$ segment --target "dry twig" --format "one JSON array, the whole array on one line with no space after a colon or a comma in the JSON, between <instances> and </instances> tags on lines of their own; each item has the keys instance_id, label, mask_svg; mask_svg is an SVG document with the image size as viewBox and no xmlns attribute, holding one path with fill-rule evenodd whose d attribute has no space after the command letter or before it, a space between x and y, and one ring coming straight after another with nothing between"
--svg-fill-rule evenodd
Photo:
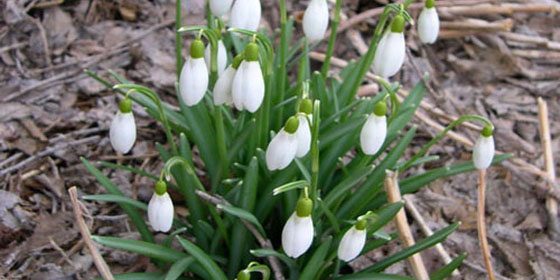
<instances>
[{"instance_id":1,"label":"dry twig","mask_svg":"<svg viewBox=\"0 0 560 280\"><path fill-rule=\"evenodd\" d=\"M395 219L398 233L404 248L407 248L414 245L415 242L408 224L404 209L402 209L396 214ZM385 181L385 187L387 195L387 199L390 204L401 200L401 196L397 180L397 172L386 170L387 175ZM419 253L417 253L408 258L410 264L416 278L422 280L429 280L429 275Z\"/></svg>"},{"instance_id":2,"label":"dry twig","mask_svg":"<svg viewBox=\"0 0 560 280\"><path fill-rule=\"evenodd\" d=\"M538 98L539 112L539 120L541 136L541 140L545 162L544 163L547 175L551 182L555 182L556 180L551 141L549 126L547 103L540 97ZM558 240L560 232L558 218L558 202L553 196L548 195L546 199L546 207L548 214L548 229L549 233L554 240ZM554 185L549 183L548 188L555 191Z\"/></svg>"},{"instance_id":3,"label":"dry twig","mask_svg":"<svg viewBox=\"0 0 560 280\"><path fill-rule=\"evenodd\" d=\"M427 224L421 214L416 207L412 199L409 199L413 196L409 194L409 195L402 196L405 202L405 206L415 220L419 225L421 229L426 237L433 235L433 232ZM445 264L449 264L452 260L448 253L446 252L441 243L435 244L435 248ZM453 271L452 275L459 278L460 274L457 269Z\"/></svg>"},{"instance_id":4,"label":"dry twig","mask_svg":"<svg viewBox=\"0 0 560 280\"><path fill-rule=\"evenodd\" d=\"M484 261L488 276L490 280L495 280L494 273L492 267L491 256L488 244L487 237L485 221L485 197L486 183L485 179L486 175L486 169L480 169L478 173L478 198L477 225L479 240L483 255Z\"/></svg>"},{"instance_id":5,"label":"dry twig","mask_svg":"<svg viewBox=\"0 0 560 280\"><path fill-rule=\"evenodd\" d=\"M240 219L245 226L255 237L259 243L261 247L268 249L274 249L270 240L265 239L253 225L243 219ZM224 199L216 196L213 196L205 192L200 190L195 190L196 194L203 199L217 205L215 206L222 205L230 206L230 203ZM282 270L279 262L277 258L273 256L268 256L267 258L274 273L276 279L280 280L284 280L285 278L282 273Z\"/></svg>"},{"instance_id":6,"label":"dry twig","mask_svg":"<svg viewBox=\"0 0 560 280\"><path fill-rule=\"evenodd\" d=\"M91 254L94 262L97 268L103 279L108 280L115 280L108 266L99 252L97 248L94 244L92 239L88 228L82 216L82 211L79 202L77 198L77 190L75 185L68 190L71 200L72 206L74 213L76 219L83 239Z\"/></svg>"}]
</instances>

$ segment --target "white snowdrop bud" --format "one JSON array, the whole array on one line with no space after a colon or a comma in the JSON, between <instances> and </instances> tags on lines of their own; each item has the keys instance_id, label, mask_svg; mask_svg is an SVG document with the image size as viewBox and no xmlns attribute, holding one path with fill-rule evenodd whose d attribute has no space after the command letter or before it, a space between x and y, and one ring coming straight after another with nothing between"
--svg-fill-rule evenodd
<instances>
[{"instance_id":1,"label":"white snowdrop bud","mask_svg":"<svg viewBox=\"0 0 560 280\"><path fill-rule=\"evenodd\" d=\"M226 104L232 107L233 103L232 90L233 81L236 75L238 67L243 60L243 55L239 55L234 58L232 63L218 79L214 88L213 95L214 93L214 104L217 105Z\"/></svg>"},{"instance_id":2,"label":"white snowdrop bud","mask_svg":"<svg viewBox=\"0 0 560 280\"><path fill-rule=\"evenodd\" d=\"M182 69L179 82L180 84L180 92L183 100L187 106L192 106L198 104L203 98L208 86L208 71L203 57L204 55L204 43L198 39L193 41L191 48L191 53L189 58L185 62Z\"/></svg>"},{"instance_id":3,"label":"white snowdrop bud","mask_svg":"<svg viewBox=\"0 0 560 280\"><path fill-rule=\"evenodd\" d=\"M310 124L307 120L312 121L312 101L307 98L302 101L299 108L299 112L304 114L307 116L300 115L298 116L299 124L298 128L296 132L296 137L298 142L297 146L296 157L300 158L305 156L309 152L311 144L311 133Z\"/></svg>"},{"instance_id":4,"label":"white snowdrop bud","mask_svg":"<svg viewBox=\"0 0 560 280\"><path fill-rule=\"evenodd\" d=\"M367 221L364 219L360 220L345 233L339 244L338 251L338 258L343 261L348 262L354 259L359 256L365 244L366 240L366 229Z\"/></svg>"},{"instance_id":5,"label":"white snowdrop bud","mask_svg":"<svg viewBox=\"0 0 560 280\"><path fill-rule=\"evenodd\" d=\"M229 10L233 1L234 0L210 0L209 3L212 14L218 17L221 17L225 15Z\"/></svg>"},{"instance_id":6,"label":"white snowdrop bud","mask_svg":"<svg viewBox=\"0 0 560 280\"><path fill-rule=\"evenodd\" d=\"M226 68L227 62L227 52L222 40L218 41L217 63L217 73L219 77L223 73ZM211 48L210 44L208 44L205 49L204 58L208 71L209 73L211 70Z\"/></svg>"},{"instance_id":7,"label":"white snowdrop bud","mask_svg":"<svg viewBox=\"0 0 560 280\"><path fill-rule=\"evenodd\" d=\"M363 152L367 155L373 155L377 153L382 146L385 140L387 133L387 123L385 114L386 112L387 106L384 101L380 101L375 105L374 112L368 118L366 122L362 128L360 136L360 142Z\"/></svg>"},{"instance_id":8,"label":"white snowdrop bud","mask_svg":"<svg viewBox=\"0 0 560 280\"><path fill-rule=\"evenodd\" d=\"M134 116L132 112L132 105L131 100L127 97L120 102L119 106L119 110L113 119L111 124L109 133L110 141L112 146L115 150L124 154L128 153L134 145L136 138L136 128Z\"/></svg>"},{"instance_id":9,"label":"white snowdrop bud","mask_svg":"<svg viewBox=\"0 0 560 280\"><path fill-rule=\"evenodd\" d=\"M425 6L419 15L417 29L420 41L426 44L431 44L435 42L438 36L440 25L439 18L435 7L434 0L427 0Z\"/></svg>"},{"instance_id":10,"label":"white snowdrop bud","mask_svg":"<svg viewBox=\"0 0 560 280\"><path fill-rule=\"evenodd\" d=\"M167 190L165 182L160 180L156 184L155 191L148 205L148 219L150 224L154 231L158 231L165 232L169 231L172 225L174 214L174 207L171 199L169 195L166 190Z\"/></svg>"},{"instance_id":11,"label":"white snowdrop bud","mask_svg":"<svg viewBox=\"0 0 560 280\"><path fill-rule=\"evenodd\" d=\"M249 43L245 50L245 59L238 68L233 81L232 90L232 96L235 107L239 110L247 109L249 112L253 113L257 111L261 105L264 98L265 88L264 80L258 58L258 45L255 43Z\"/></svg>"},{"instance_id":12,"label":"white snowdrop bud","mask_svg":"<svg viewBox=\"0 0 560 280\"><path fill-rule=\"evenodd\" d=\"M403 16L399 15L395 17L395 18L391 27L391 31L386 33L382 38L379 43L375 53L373 65L374 71L377 74L385 78L388 78L394 75L399 71L403 64L405 56L405 40L403 31L405 22Z\"/></svg>"},{"instance_id":13,"label":"white snowdrop bud","mask_svg":"<svg viewBox=\"0 0 560 280\"><path fill-rule=\"evenodd\" d=\"M270 142L267 148L265 156L268 169L272 171L286 168L292 161L295 158L298 147L298 140L295 134L300 124L298 118L294 117L290 117L283 128Z\"/></svg>"},{"instance_id":14,"label":"white snowdrop bud","mask_svg":"<svg viewBox=\"0 0 560 280\"><path fill-rule=\"evenodd\" d=\"M261 5L260 0L237 0L234 4L232 9L231 16L231 27L236 28L246 29L252 31L256 31L260 22L261 14Z\"/></svg>"},{"instance_id":15,"label":"white snowdrop bud","mask_svg":"<svg viewBox=\"0 0 560 280\"><path fill-rule=\"evenodd\" d=\"M492 134L493 130L491 126L485 126L481 134L475 143L473 150L473 160L474 164L477 169L487 169L491 165L493 158L495 150L494 141Z\"/></svg>"},{"instance_id":16,"label":"white snowdrop bud","mask_svg":"<svg viewBox=\"0 0 560 280\"><path fill-rule=\"evenodd\" d=\"M303 29L306 37L310 42L321 40L324 36L328 26L329 18L329 14L327 0L311 0L304 14L303 21Z\"/></svg>"},{"instance_id":17,"label":"white snowdrop bud","mask_svg":"<svg viewBox=\"0 0 560 280\"><path fill-rule=\"evenodd\" d=\"M296 210L290 217L283 228L282 235L282 247L287 256L294 258L297 258L306 252L312 244L314 233L313 223L312 221L311 214L313 206L311 199L307 198L301 198L297 204Z\"/></svg>"}]
</instances>

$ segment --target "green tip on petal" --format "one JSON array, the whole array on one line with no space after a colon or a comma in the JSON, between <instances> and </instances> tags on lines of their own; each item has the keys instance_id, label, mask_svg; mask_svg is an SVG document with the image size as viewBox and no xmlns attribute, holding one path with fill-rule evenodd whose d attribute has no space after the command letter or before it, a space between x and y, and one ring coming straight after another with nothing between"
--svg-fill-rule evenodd
<instances>
[{"instance_id":1,"label":"green tip on petal","mask_svg":"<svg viewBox=\"0 0 560 280\"><path fill-rule=\"evenodd\" d=\"M132 110L132 101L128 98L124 98L126 99L121 100L119 104L119 108L121 113L130 113Z\"/></svg>"},{"instance_id":2,"label":"green tip on petal","mask_svg":"<svg viewBox=\"0 0 560 280\"><path fill-rule=\"evenodd\" d=\"M250 280L251 276L250 278L250 273L248 271L244 270L243 270L239 272L237 276L237 280Z\"/></svg>"},{"instance_id":3,"label":"green tip on petal","mask_svg":"<svg viewBox=\"0 0 560 280\"><path fill-rule=\"evenodd\" d=\"M359 219L355 225L356 229L359 230L364 230L366 228L367 224L367 219Z\"/></svg>"},{"instance_id":4,"label":"green tip on petal","mask_svg":"<svg viewBox=\"0 0 560 280\"><path fill-rule=\"evenodd\" d=\"M405 21L404 17L403 16L399 14L393 20L391 27L391 31L395 33L402 33L404 29Z\"/></svg>"},{"instance_id":5,"label":"green tip on petal","mask_svg":"<svg viewBox=\"0 0 560 280\"><path fill-rule=\"evenodd\" d=\"M286 121L284 128L285 131L290 134L294 134L297 130L299 126L299 120L297 117L293 116Z\"/></svg>"},{"instance_id":6,"label":"green tip on petal","mask_svg":"<svg viewBox=\"0 0 560 280\"><path fill-rule=\"evenodd\" d=\"M259 48L257 44L252 42L248 44L247 45L245 49L245 59L248 61L258 61L258 54Z\"/></svg>"},{"instance_id":7,"label":"green tip on petal","mask_svg":"<svg viewBox=\"0 0 560 280\"><path fill-rule=\"evenodd\" d=\"M488 137L492 136L493 132L493 127L489 125L486 125L483 129L481 134L483 135L481 136Z\"/></svg>"},{"instance_id":8,"label":"green tip on petal","mask_svg":"<svg viewBox=\"0 0 560 280\"><path fill-rule=\"evenodd\" d=\"M297 216L301 218L310 216L312 211L313 205L313 203L311 199L309 198L300 198L297 203L296 210L296 212Z\"/></svg>"},{"instance_id":9,"label":"green tip on petal","mask_svg":"<svg viewBox=\"0 0 560 280\"><path fill-rule=\"evenodd\" d=\"M376 102L374 109L374 114L379 117L384 116L386 115L387 109L387 105L385 101L381 101L377 103Z\"/></svg>"},{"instance_id":10,"label":"green tip on petal","mask_svg":"<svg viewBox=\"0 0 560 280\"><path fill-rule=\"evenodd\" d=\"M204 55L204 48L205 48L204 44L201 39L197 39L193 41L190 48L190 53L191 57L195 59L202 58Z\"/></svg>"},{"instance_id":11,"label":"green tip on petal","mask_svg":"<svg viewBox=\"0 0 560 280\"><path fill-rule=\"evenodd\" d=\"M155 189L155 193L160 196L165 194L167 192L167 188L166 184L163 180L159 180L156 184Z\"/></svg>"},{"instance_id":12,"label":"green tip on petal","mask_svg":"<svg viewBox=\"0 0 560 280\"><path fill-rule=\"evenodd\" d=\"M299 107L299 112L304 113L308 115L312 113L313 105L311 99L305 98L307 99L302 100L302 101Z\"/></svg>"},{"instance_id":13,"label":"green tip on petal","mask_svg":"<svg viewBox=\"0 0 560 280\"><path fill-rule=\"evenodd\" d=\"M238 69L239 65L241 64L244 59L244 55L243 53L238 55L233 59L232 66L234 69Z\"/></svg>"},{"instance_id":14,"label":"green tip on petal","mask_svg":"<svg viewBox=\"0 0 560 280\"><path fill-rule=\"evenodd\" d=\"M426 8L431 8L435 7L435 0L426 0L425 5Z\"/></svg>"}]
</instances>

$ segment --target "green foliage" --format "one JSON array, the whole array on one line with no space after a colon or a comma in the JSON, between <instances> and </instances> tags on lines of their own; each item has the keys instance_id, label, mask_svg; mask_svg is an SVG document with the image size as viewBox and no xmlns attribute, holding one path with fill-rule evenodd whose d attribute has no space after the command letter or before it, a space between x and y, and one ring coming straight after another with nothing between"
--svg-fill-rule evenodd
<instances>
[{"instance_id":1,"label":"green foliage","mask_svg":"<svg viewBox=\"0 0 560 280\"><path fill-rule=\"evenodd\" d=\"M396 4L387 5L367 54L356 62L351 62L335 77L328 73L336 32L330 35L329 53L321 72L311 73L308 52L319 44L308 46L305 39L291 45L294 22L286 16L284 0L280 0L282 6L280 43L275 50L272 42L278 41L266 33L235 29L220 34L220 30L202 27L183 27L180 32L201 32L209 41L213 51L220 35L232 57L242 53L248 43L251 61L260 61L266 86L264 101L258 112L237 111L225 105L214 106L211 96L215 79L211 83L206 99L194 106L187 107L182 100L179 87L176 88L178 111L161 103L156 93L147 87L132 84L111 70L116 85L91 72L86 73L117 93L127 95L123 88L135 90L129 94L131 100L145 109L149 115L162 123L166 133L167 147L157 142L156 147L167 169L159 176L128 166L105 162L99 163L101 167L125 170L156 181L169 173L167 185L183 196L190 214L173 222L178 229L172 233L160 244L156 242L141 212L147 209L146 204L124 196L102 171L84 158L83 163L105 189L107 194L87 195L84 199L117 203L128 216L140 234L142 241L100 236L93 237L98 244L149 256L164 273L118 274L115 279L180 279L194 275L200 279L231 279L253 261L264 263L270 258L278 259L282 272L288 279L411 279L404 276L381 274L384 269L446 239L460 224L455 223L418 242L413 246L391 255L352 275L339 275L340 261L336 259L338 247L343 235L359 216L368 213L367 238L362 254L395 241L396 233L385 234L382 229L403 208L404 202L387 203L382 183L387 170L407 171L412 165L437 160L437 155L427 155L427 151L454 126L467 119L482 120L478 117L469 116L454 123L410 159L404 155L414 138L417 127L409 125L426 91L425 80L418 81L401 104L394 93L400 85L381 81L383 90L373 98L356 98L357 91L370 67L380 37L388 27L387 22L399 12L408 21L409 15ZM289 119L288 132L296 131L297 114L304 106L306 113L312 113L310 127L312 138L310 151L306 156L296 159L284 170L268 171L265 152L271 135L278 133ZM310 210L314 227L314 238L311 248L296 261L283 253L280 245L282 228L295 209L300 193L310 194ZM451 164L401 178L399 183L403 194L414 192L438 179L475 170L471 161ZM386 139L377 155L364 155L359 145L359 136L368 116L375 108L378 115L384 115L389 110ZM466 257L462 254L432 275L432 279L443 279L452 273ZM296 84L292 84L287 71L299 62ZM253 232L248 230L246 224L250 225L268 245L263 247ZM502 155L494 157L494 164L505 160L512 155ZM336 7L335 27L339 20L340 0ZM174 240L185 250L172 249ZM216 67L211 67L211 77L216 77ZM195 172L195 166L205 172ZM209 13L210 23L214 19Z\"/></svg>"}]
</instances>

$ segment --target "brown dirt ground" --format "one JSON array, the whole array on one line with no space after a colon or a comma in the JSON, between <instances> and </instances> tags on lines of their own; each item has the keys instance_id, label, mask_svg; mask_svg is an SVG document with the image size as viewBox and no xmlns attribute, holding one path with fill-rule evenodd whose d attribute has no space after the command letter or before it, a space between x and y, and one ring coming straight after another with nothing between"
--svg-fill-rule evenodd
<instances>
[{"instance_id":1,"label":"brown dirt ground","mask_svg":"<svg viewBox=\"0 0 560 280\"><path fill-rule=\"evenodd\" d=\"M172 92L174 80L174 35L172 29L174 2L167 0L86 0L48 1L5 0L0 3L0 197L0 278L15 279L80 279L98 276L87 249L83 246L74 222L66 189L77 185L81 192L91 194L100 192L100 188L78 160L82 156L92 160L112 160L156 173L161 167L153 141L165 142L161 127L139 107L134 108L139 129L137 142L131 154L126 156L115 156L107 137L109 124L119 102L115 95L82 73L84 67L105 75L112 69L134 81L155 88L166 102L177 104ZM559 164L560 103L560 18L556 12L530 10L531 5L558 5L557 1L535 1L510 1L518 5L513 14L459 12L443 8L440 12L443 30L439 42L429 46L419 45L413 28L406 32L410 52L402 72L396 77L408 90L424 71L433 72L430 92L425 101L432 105L421 110L429 119L441 124L450 122L431 110L437 108L448 115L477 114L491 119L496 126L496 147L542 170L544 163L540 140L537 98L541 97L548 102L554 160ZM487 208L488 235L495 269L502 279L560 279L560 244L554 240L545 206L546 182L513 161L491 168L488 175ZM437 181L410 197L420 210L429 227L436 231L454 221L463 221L462 227L443 244L453 257L462 252L469 253L458 279L482 279L484 267L476 233L476 173L470 173ZM95 234L136 238L137 234L131 231L125 215L115 205L85 202L91 216L89 221ZM345 60L356 58L370 37L378 17L370 17L338 34L346 43L337 45L336 56ZM100 248L114 273L155 270L146 258L107 248ZM470 159L470 149L450 138L446 138L430 152L439 155L439 160L411 171L415 172ZM144 201L149 199L151 182L123 171L106 169L106 173L126 194ZM184 0L183 25L204 24L204 0ZM357 14L380 6L384 1L344 0L343 20L354 18ZM438 132L418 117L412 123L419 126L419 133L408 153L409 157ZM269 30L277 27L279 21L277 1L263 0L264 24ZM353 262L352 267L363 266L399 249L395 245L385 247ZM441 260L433 248L422 254L431 272L442 265ZM306 2L288 1L289 16L300 17ZM388 272L410 275L405 262L388 268ZM464 22L476 20L482 27L474 33L464 29ZM458 132L472 141L479 132L459 127ZM415 220L409 219L418 239L423 237ZM461 4L497 4L501 1L468 1ZM362 94L375 94L376 86L365 85ZM324 43L315 51L325 52Z\"/></svg>"}]
</instances>

